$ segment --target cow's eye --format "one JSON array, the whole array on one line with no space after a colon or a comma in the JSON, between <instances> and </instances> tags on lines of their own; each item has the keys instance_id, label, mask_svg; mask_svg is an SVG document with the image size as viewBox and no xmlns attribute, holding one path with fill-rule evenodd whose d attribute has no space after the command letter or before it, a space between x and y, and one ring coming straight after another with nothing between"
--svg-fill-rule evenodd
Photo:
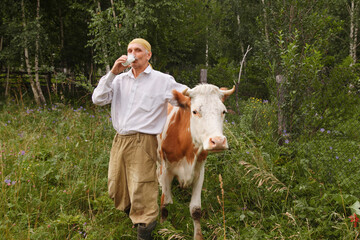
<instances>
[{"instance_id":1,"label":"cow's eye","mask_svg":"<svg viewBox=\"0 0 360 240\"><path fill-rule=\"evenodd\" d=\"M198 113L195 109L192 113L195 115L198 114Z\"/></svg>"},{"instance_id":2,"label":"cow's eye","mask_svg":"<svg viewBox=\"0 0 360 240\"><path fill-rule=\"evenodd\" d=\"M223 114L226 114L228 112L225 110L224 109Z\"/></svg>"}]
</instances>

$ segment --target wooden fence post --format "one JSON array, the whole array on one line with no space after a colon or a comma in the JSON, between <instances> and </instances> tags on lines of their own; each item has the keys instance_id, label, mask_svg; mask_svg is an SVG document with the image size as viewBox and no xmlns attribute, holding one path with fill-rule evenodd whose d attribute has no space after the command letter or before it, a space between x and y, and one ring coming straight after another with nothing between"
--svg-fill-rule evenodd
<instances>
[{"instance_id":1,"label":"wooden fence post","mask_svg":"<svg viewBox=\"0 0 360 240\"><path fill-rule=\"evenodd\" d=\"M284 83L286 82L286 78L282 75L278 75L276 76L277 92L277 97L278 103L277 101L278 109L278 134L281 135L284 133L284 129L286 132L286 117L282 108L282 106L285 102L285 90Z\"/></svg>"},{"instance_id":2,"label":"wooden fence post","mask_svg":"<svg viewBox=\"0 0 360 240\"><path fill-rule=\"evenodd\" d=\"M207 69L201 69L200 74L200 83L207 83Z\"/></svg>"}]
</instances>

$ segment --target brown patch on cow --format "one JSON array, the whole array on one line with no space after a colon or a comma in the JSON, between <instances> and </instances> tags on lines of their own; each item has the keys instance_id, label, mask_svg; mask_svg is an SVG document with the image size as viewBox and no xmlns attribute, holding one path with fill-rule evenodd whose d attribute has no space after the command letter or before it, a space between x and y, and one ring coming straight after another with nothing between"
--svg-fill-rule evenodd
<instances>
[{"instance_id":1,"label":"brown patch on cow","mask_svg":"<svg viewBox=\"0 0 360 240\"><path fill-rule=\"evenodd\" d=\"M162 142L161 149L162 154L160 155L162 159L166 156L166 158L170 163L175 162L185 157L188 163L191 164L193 163L197 153L198 149L194 147L190 131L190 108L180 108L174 109L172 110L176 111L171 117L165 138ZM207 156L208 152L203 150L198 157L198 161L201 162L205 160Z\"/></svg>"},{"instance_id":2,"label":"brown patch on cow","mask_svg":"<svg viewBox=\"0 0 360 240\"><path fill-rule=\"evenodd\" d=\"M189 131L190 125L190 110L183 108L177 108L177 110L171 118L169 124L166 134L165 140L164 138L161 147L161 149L169 162L174 162L186 156L187 160L190 161L194 159L194 147L192 141L191 135Z\"/></svg>"},{"instance_id":3,"label":"brown patch on cow","mask_svg":"<svg viewBox=\"0 0 360 240\"><path fill-rule=\"evenodd\" d=\"M165 196L164 193L162 193L161 198L161 205L159 206L163 206L164 204L164 200Z\"/></svg>"},{"instance_id":4,"label":"brown patch on cow","mask_svg":"<svg viewBox=\"0 0 360 240\"><path fill-rule=\"evenodd\" d=\"M199 154L198 158L198 162L202 162L206 160L208 153L208 151L204 150Z\"/></svg>"}]
</instances>

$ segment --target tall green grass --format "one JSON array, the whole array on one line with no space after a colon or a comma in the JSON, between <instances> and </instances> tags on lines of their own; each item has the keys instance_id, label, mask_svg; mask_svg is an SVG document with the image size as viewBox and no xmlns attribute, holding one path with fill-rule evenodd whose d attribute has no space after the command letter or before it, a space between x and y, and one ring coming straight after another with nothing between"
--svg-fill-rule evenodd
<instances>
[{"instance_id":1,"label":"tall green grass","mask_svg":"<svg viewBox=\"0 0 360 240\"><path fill-rule=\"evenodd\" d=\"M206 167L206 172L202 195L202 226L205 239L354 239L359 233L359 227L355 228L348 217L353 213L350 206L360 199L360 191L357 185L360 179L360 155L359 134L353 128L359 121L356 116L345 123L332 125L332 129L320 129L313 133L294 138L290 133L277 134L276 109L271 103L257 99L250 99L241 103L242 116L228 115L225 124L225 133L229 139L230 150L208 156ZM6 239L136 239L136 229L126 215L115 209L107 194L107 170L109 153L114 133L108 107L82 106L73 107L69 105L58 104L41 108L30 105L18 105L11 101L0 109L0 177L1 181L0 222L0 235ZM175 180L173 185L174 203L169 208L168 221L156 227L156 239L192 239L193 226L189 211L191 190L178 188Z\"/></svg>"}]
</instances>

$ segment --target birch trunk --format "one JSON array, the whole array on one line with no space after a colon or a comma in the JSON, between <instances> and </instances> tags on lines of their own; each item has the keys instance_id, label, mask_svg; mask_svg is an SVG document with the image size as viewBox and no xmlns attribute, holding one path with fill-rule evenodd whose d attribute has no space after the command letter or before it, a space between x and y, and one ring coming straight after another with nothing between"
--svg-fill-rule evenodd
<instances>
[{"instance_id":1,"label":"birch trunk","mask_svg":"<svg viewBox=\"0 0 360 240\"><path fill-rule=\"evenodd\" d=\"M265 0L262 0L262 3L264 7L263 10L264 26L265 37L267 42L269 43L268 25L267 14L265 6Z\"/></svg>"},{"instance_id":2,"label":"birch trunk","mask_svg":"<svg viewBox=\"0 0 360 240\"><path fill-rule=\"evenodd\" d=\"M358 24L358 15L357 10L358 12L358 6L355 0L352 0L351 2L351 6L347 7L349 8L350 20L350 47L349 45L350 56L352 57L354 65L357 61L357 44Z\"/></svg>"},{"instance_id":3,"label":"birch trunk","mask_svg":"<svg viewBox=\"0 0 360 240\"><path fill-rule=\"evenodd\" d=\"M101 40L103 47L102 47L105 59L105 62L104 60L106 67L106 72L110 72L110 66L108 62L108 57L106 45L104 44L105 42L104 36L100 38L102 39ZM96 2L98 3L98 11L101 12L101 8L100 1Z\"/></svg>"},{"instance_id":4,"label":"birch trunk","mask_svg":"<svg viewBox=\"0 0 360 240\"><path fill-rule=\"evenodd\" d=\"M25 35L25 45L24 50L25 60L27 72L29 76L30 80L30 84L34 95L35 102L39 105L41 105L41 100L38 93L35 82L31 73L31 65L29 59L29 54L27 46L27 39ZM24 4L24 0L21 1L22 13L23 22L22 24L25 31L26 31L26 24L25 13Z\"/></svg>"},{"instance_id":5,"label":"birch trunk","mask_svg":"<svg viewBox=\"0 0 360 240\"><path fill-rule=\"evenodd\" d=\"M39 79L39 48L40 30L40 22L39 24L40 18L40 0L37 0L37 14L36 18L37 24L37 32L35 46L35 81L37 90L42 104L45 104L46 102L45 98L42 91Z\"/></svg>"}]
</instances>

